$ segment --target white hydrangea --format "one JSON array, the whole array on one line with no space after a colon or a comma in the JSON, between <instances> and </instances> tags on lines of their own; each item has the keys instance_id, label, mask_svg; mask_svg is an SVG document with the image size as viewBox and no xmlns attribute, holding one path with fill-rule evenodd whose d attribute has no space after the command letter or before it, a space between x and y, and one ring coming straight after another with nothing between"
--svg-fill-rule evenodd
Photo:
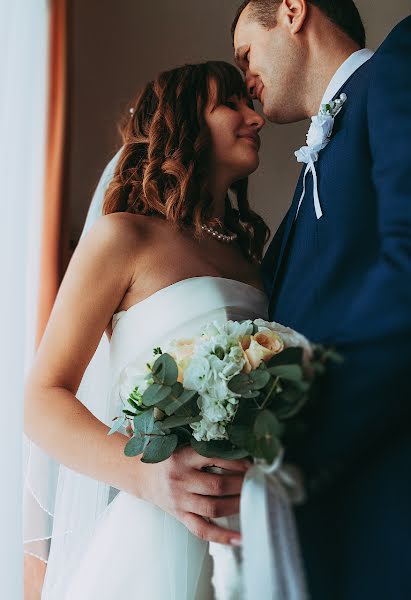
<instances>
[{"instance_id":1,"label":"white hydrangea","mask_svg":"<svg viewBox=\"0 0 411 600\"><path fill-rule=\"evenodd\" d=\"M198 441L203 441L222 440L228 438L226 430L225 424L221 423L214 423L210 421L207 417L203 417L201 421L191 424L193 430L193 434L194 438Z\"/></svg>"},{"instance_id":2,"label":"white hydrangea","mask_svg":"<svg viewBox=\"0 0 411 600\"><path fill-rule=\"evenodd\" d=\"M245 362L244 354L241 345L241 340L253 332L253 322L249 320L242 323L230 321L222 323L214 321L206 326L201 337L197 342L194 356L184 375L184 386L199 392L200 396L198 403L202 420L191 425L194 437L198 440L206 441L222 439L227 439L226 426L234 417L238 406L238 401L228 387L228 382L243 369Z\"/></svg>"},{"instance_id":3,"label":"white hydrangea","mask_svg":"<svg viewBox=\"0 0 411 600\"><path fill-rule=\"evenodd\" d=\"M201 394L206 391L211 371L209 361L204 356L194 356L190 362L184 374L184 387L188 389L195 390Z\"/></svg>"}]
</instances>

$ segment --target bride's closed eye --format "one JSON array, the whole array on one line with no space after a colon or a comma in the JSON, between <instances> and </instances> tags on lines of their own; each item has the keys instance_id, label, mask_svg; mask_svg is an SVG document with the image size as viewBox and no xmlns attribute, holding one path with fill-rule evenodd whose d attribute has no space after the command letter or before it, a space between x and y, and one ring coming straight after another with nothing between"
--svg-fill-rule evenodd
<instances>
[{"instance_id":1,"label":"bride's closed eye","mask_svg":"<svg viewBox=\"0 0 411 600\"><path fill-rule=\"evenodd\" d=\"M238 106L238 102L232 99L226 100L223 104L233 110L237 110Z\"/></svg>"}]
</instances>

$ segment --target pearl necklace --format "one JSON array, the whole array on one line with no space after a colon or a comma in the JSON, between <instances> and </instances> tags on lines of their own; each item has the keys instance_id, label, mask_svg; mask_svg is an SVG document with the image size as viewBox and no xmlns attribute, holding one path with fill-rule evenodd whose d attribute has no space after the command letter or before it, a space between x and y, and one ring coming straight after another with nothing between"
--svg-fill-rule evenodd
<instances>
[{"instance_id":1,"label":"pearl necklace","mask_svg":"<svg viewBox=\"0 0 411 600\"><path fill-rule=\"evenodd\" d=\"M201 229L216 239L222 242L229 243L234 242L237 238L238 237L236 233L230 234L232 235L227 235L219 232L213 228L207 226L203 224L201 227Z\"/></svg>"}]
</instances>

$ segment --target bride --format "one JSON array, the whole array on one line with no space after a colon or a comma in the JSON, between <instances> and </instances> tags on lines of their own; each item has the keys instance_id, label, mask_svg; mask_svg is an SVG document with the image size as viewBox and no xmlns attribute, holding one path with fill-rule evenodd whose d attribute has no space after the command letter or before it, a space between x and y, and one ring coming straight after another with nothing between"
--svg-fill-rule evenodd
<instances>
[{"instance_id":1,"label":"bride","mask_svg":"<svg viewBox=\"0 0 411 600\"><path fill-rule=\"evenodd\" d=\"M247 176L258 168L259 132L265 121L251 107L243 80L235 68L221 61L181 67L164 73L144 87L122 130L124 144L104 198L103 213L79 242L63 280L34 363L26 382L25 405L25 431L29 438L61 464L54 514L54 526L42 600L142 599L151 600L212 600L211 561L207 551L209 541L240 546L241 534L218 527L207 519L238 513L240 488L249 462L207 459L184 447L163 463L149 464L124 456L125 432L107 435L113 417L120 413L113 390L122 367L139 356L143 368L154 348L171 339L196 334L206 321L266 317L267 303L258 269L269 230L261 218L250 209L247 199ZM109 363L84 385L84 376L105 332L109 343ZM232 472L228 474L207 473L204 469L212 464Z\"/></svg>"}]
</instances>

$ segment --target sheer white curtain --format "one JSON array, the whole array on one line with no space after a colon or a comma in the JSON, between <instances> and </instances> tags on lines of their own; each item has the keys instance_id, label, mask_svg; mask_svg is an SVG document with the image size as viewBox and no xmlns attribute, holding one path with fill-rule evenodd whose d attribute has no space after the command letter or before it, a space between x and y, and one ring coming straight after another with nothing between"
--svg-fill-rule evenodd
<instances>
[{"instance_id":1,"label":"sheer white curtain","mask_svg":"<svg viewBox=\"0 0 411 600\"><path fill-rule=\"evenodd\" d=\"M36 309L43 197L47 88L48 0L0 0L0 175L1 197L0 272L1 289L0 296L0 314L2 325L0 372L2 389L1 402L2 423L0 457L1 492L0 497L0 549L1 597L10 600L20 600L23 595L22 498L22 424L24 379L34 354Z\"/></svg>"}]
</instances>

